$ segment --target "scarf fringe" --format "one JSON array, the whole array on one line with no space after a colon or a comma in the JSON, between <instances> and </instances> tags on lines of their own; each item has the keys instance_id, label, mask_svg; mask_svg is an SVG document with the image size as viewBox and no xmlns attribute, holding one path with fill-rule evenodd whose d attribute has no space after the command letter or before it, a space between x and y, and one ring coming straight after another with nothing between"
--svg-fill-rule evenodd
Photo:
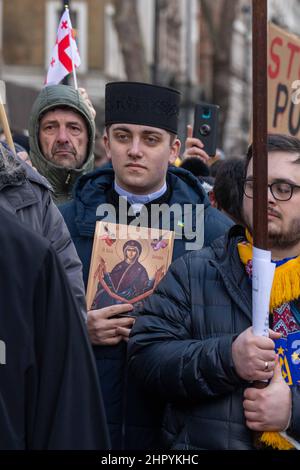
<instances>
[{"instance_id":1,"label":"scarf fringe","mask_svg":"<svg viewBox=\"0 0 300 470\"><path fill-rule=\"evenodd\" d=\"M265 445L270 446L277 450L289 450L294 449L294 446L277 432L263 432L260 438L260 441L264 443Z\"/></svg>"},{"instance_id":2,"label":"scarf fringe","mask_svg":"<svg viewBox=\"0 0 300 470\"><path fill-rule=\"evenodd\" d=\"M291 301L297 299L300 295L300 262L299 258L295 258L280 266L276 268L275 273L271 294L270 303L270 309L271 311L275 308L283 304Z\"/></svg>"},{"instance_id":3,"label":"scarf fringe","mask_svg":"<svg viewBox=\"0 0 300 470\"><path fill-rule=\"evenodd\" d=\"M270 311L280 306L285 303L295 300L300 297L300 257L297 257L276 268L272 288L270 299ZM245 266L252 258L252 246L245 243L238 243L238 249L240 258Z\"/></svg>"},{"instance_id":4,"label":"scarf fringe","mask_svg":"<svg viewBox=\"0 0 300 470\"><path fill-rule=\"evenodd\" d=\"M284 264L277 267L275 271L270 300L270 304L269 308L271 313L276 307L278 307L285 303L295 300L300 297L300 257L298 257L288 261ZM278 450L289 450L294 448L294 446L277 432L263 432L260 437L260 441L266 445ZM240 258L243 264L246 266L248 262L252 260L252 249L251 238L249 243L243 242L238 244L238 249ZM246 237L249 241L249 232Z\"/></svg>"}]
</instances>

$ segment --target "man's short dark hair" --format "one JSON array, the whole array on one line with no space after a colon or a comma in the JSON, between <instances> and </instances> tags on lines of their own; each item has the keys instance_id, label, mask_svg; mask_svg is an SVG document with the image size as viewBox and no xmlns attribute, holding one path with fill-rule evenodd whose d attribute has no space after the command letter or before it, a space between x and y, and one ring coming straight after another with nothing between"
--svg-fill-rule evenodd
<instances>
[{"instance_id":1,"label":"man's short dark hair","mask_svg":"<svg viewBox=\"0 0 300 470\"><path fill-rule=\"evenodd\" d=\"M243 159L237 158L233 158L222 161L216 174L214 186L213 188L215 199L218 205L218 209L222 209L233 218L236 222L241 223L243 220L241 211L243 195L243 187L244 167L245 163Z\"/></svg>"},{"instance_id":2,"label":"man's short dark hair","mask_svg":"<svg viewBox=\"0 0 300 470\"><path fill-rule=\"evenodd\" d=\"M200 158L196 157L189 157L185 159L181 163L180 167L185 169L189 171L194 175L198 177L199 176L209 176L209 169L208 167Z\"/></svg>"},{"instance_id":3,"label":"man's short dark hair","mask_svg":"<svg viewBox=\"0 0 300 470\"><path fill-rule=\"evenodd\" d=\"M210 166L209 168L210 170L210 176L214 177L215 179L218 170L219 168L222 164L224 160L219 159L219 160L214 161Z\"/></svg>"},{"instance_id":4,"label":"man's short dark hair","mask_svg":"<svg viewBox=\"0 0 300 470\"><path fill-rule=\"evenodd\" d=\"M267 151L272 152L279 151L291 153L298 153L300 157L300 140L296 137L284 134L268 134L267 139ZM248 149L245 162L245 173L247 172L248 166L250 161L253 156L253 148L252 143Z\"/></svg>"}]
</instances>

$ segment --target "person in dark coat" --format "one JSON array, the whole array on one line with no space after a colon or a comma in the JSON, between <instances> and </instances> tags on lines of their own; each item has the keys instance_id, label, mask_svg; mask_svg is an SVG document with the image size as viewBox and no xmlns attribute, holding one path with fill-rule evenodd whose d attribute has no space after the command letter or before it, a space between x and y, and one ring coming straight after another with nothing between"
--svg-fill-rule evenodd
<instances>
[{"instance_id":1,"label":"person in dark coat","mask_svg":"<svg viewBox=\"0 0 300 470\"><path fill-rule=\"evenodd\" d=\"M177 137L179 94L176 90L152 85L128 82L107 83L105 117L106 129L105 142L107 154L112 163L81 177L75 187L74 200L60 208L83 265L84 280L87 284L96 219L125 224L140 223L140 225L174 231L176 235L174 243L173 259L180 257L189 249L200 248L226 232L232 224L227 217L211 207L199 180L189 172L172 166L179 152L180 142ZM136 384L133 378L127 376L126 361L127 341L134 319L129 317L118 318L121 313L131 313L132 307L129 303L88 311L88 330L97 361L113 449L151 449L159 447L159 434L163 403ZM152 216L158 207L163 209L155 223Z\"/></svg>"},{"instance_id":2,"label":"person in dark coat","mask_svg":"<svg viewBox=\"0 0 300 470\"><path fill-rule=\"evenodd\" d=\"M46 179L25 162L17 158L5 143L0 143L0 207L11 213L29 228L38 234L48 239L58 255L65 269L72 291L75 296L83 316L86 320L86 311L85 290L82 275L82 265L76 251L68 230L61 214L53 202L51 196L52 191L50 186Z\"/></svg>"},{"instance_id":3,"label":"person in dark coat","mask_svg":"<svg viewBox=\"0 0 300 470\"><path fill-rule=\"evenodd\" d=\"M70 289L65 272L55 252L47 240L35 234L13 216L1 208L0 213L1 222L0 227L1 250L0 255L0 293L1 303L0 326L0 420L1 437L0 444L1 450L41 449L96 450L109 448L109 441L102 399L96 370L84 323Z\"/></svg>"},{"instance_id":4,"label":"person in dark coat","mask_svg":"<svg viewBox=\"0 0 300 470\"><path fill-rule=\"evenodd\" d=\"M300 266L300 219L299 215L300 193L300 140L290 136L270 135L268 139L268 246L276 267L270 299L270 323L269 336L254 336L252 329L252 240L253 181L252 148L246 162L246 178L243 185L243 218L248 230L238 225L231 228L227 236L222 237L203 250L188 254L174 262L154 293L146 300L133 328L129 344L130 372L155 396L163 397L168 403L164 417L163 441L164 447L176 449L241 450L255 449L255 440L261 448L289 449L300 448L300 348ZM254 381L265 381L267 386L259 389L252 386Z\"/></svg>"}]
</instances>

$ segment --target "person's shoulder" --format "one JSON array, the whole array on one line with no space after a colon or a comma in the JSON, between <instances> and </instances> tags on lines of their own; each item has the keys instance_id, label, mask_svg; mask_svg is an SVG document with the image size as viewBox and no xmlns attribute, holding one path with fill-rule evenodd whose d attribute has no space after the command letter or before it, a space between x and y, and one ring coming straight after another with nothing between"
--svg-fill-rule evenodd
<instances>
[{"instance_id":1,"label":"person's shoulder","mask_svg":"<svg viewBox=\"0 0 300 470\"><path fill-rule=\"evenodd\" d=\"M3 250L5 244L8 246L12 247L14 252L23 253L24 257L28 256L28 262L33 263L37 259L38 255L44 255L49 249L51 244L46 238L36 233L28 226L21 221L14 215L2 208L0 208L0 218L1 216L0 233L1 241ZM34 246L34 256L31 254Z\"/></svg>"},{"instance_id":2,"label":"person's shoulder","mask_svg":"<svg viewBox=\"0 0 300 470\"><path fill-rule=\"evenodd\" d=\"M209 268L220 263L223 263L225 259L232 257L238 243L245 239L244 234L245 229L241 226L237 225L233 225L228 231L215 239L208 245L198 250L191 250L172 262L169 269L176 276L181 276L185 269L191 276L196 277L203 274Z\"/></svg>"},{"instance_id":3,"label":"person's shoulder","mask_svg":"<svg viewBox=\"0 0 300 470\"><path fill-rule=\"evenodd\" d=\"M194 265L195 263L199 263L199 260L201 260L201 263L216 258L216 249L221 249L223 243L225 238L224 234L216 240L220 241L218 246L212 244L210 245L197 250L192 250L187 253L182 257L185 258L186 263L190 265Z\"/></svg>"},{"instance_id":4,"label":"person's shoulder","mask_svg":"<svg viewBox=\"0 0 300 470\"><path fill-rule=\"evenodd\" d=\"M190 172L184 169L180 168L170 165L168 169L167 176L167 181L169 185L172 189L172 193L171 202L199 204L209 205L209 201L200 180Z\"/></svg>"},{"instance_id":5,"label":"person's shoulder","mask_svg":"<svg viewBox=\"0 0 300 470\"><path fill-rule=\"evenodd\" d=\"M76 204L74 200L72 200L65 203L61 204L60 204L57 206L65 221L70 220L70 221L74 220L74 219L76 212Z\"/></svg>"},{"instance_id":6,"label":"person's shoulder","mask_svg":"<svg viewBox=\"0 0 300 470\"><path fill-rule=\"evenodd\" d=\"M235 223L226 215L217 209L210 206L205 207L204 214L204 245L207 246L211 244L214 240L226 234Z\"/></svg>"},{"instance_id":7,"label":"person's shoulder","mask_svg":"<svg viewBox=\"0 0 300 470\"><path fill-rule=\"evenodd\" d=\"M77 180L75 184L73 192L74 200L79 200L85 203L90 204L95 195L98 195L108 190L106 189L112 186L114 178L114 171L112 167L111 163L109 163L100 168L97 168L92 171L82 175Z\"/></svg>"},{"instance_id":8,"label":"person's shoulder","mask_svg":"<svg viewBox=\"0 0 300 470\"><path fill-rule=\"evenodd\" d=\"M230 242L235 243L235 237L241 237L244 229L240 226L234 225L225 233L223 233L217 237L207 245L200 249L195 250L191 250L178 259L183 259L186 263L190 264L199 263L199 259L202 262L206 260L210 261L214 259L222 259L227 252L228 245Z\"/></svg>"},{"instance_id":9,"label":"person's shoulder","mask_svg":"<svg viewBox=\"0 0 300 470\"><path fill-rule=\"evenodd\" d=\"M189 171L183 168L177 167L173 165L169 165L167 173L168 177L174 180L174 181L178 180L183 184L185 184L189 186L196 187L200 186L200 188L202 187L199 178L194 175Z\"/></svg>"},{"instance_id":10,"label":"person's shoulder","mask_svg":"<svg viewBox=\"0 0 300 470\"><path fill-rule=\"evenodd\" d=\"M227 228L227 229L231 228L234 224L234 222L225 214L219 210L215 208L210 205L209 204L206 208L205 215L207 220L210 220L209 219L214 223L218 224Z\"/></svg>"},{"instance_id":11,"label":"person's shoulder","mask_svg":"<svg viewBox=\"0 0 300 470\"><path fill-rule=\"evenodd\" d=\"M183 255L175 259L171 264L169 268L170 273L173 273L177 278L177 275L182 276L186 269L188 273L192 273L193 277L196 272L198 276L199 271L205 270L208 263L217 258L215 247L210 245L196 250L191 250L187 252Z\"/></svg>"},{"instance_id":12,"label":"person's shoulder","mask_svg":"<svg viewBox=\"0 0 300 470\"><path fill-rule=\"evenodd\" d=\"M25 171L25 173L27 180L35 185L39 186L41 190L53 192L53 189L51 185L47 179L43 176L35 169L29 165L25 162L18 158L18 160Z\"/></svg>"}]
</instances>

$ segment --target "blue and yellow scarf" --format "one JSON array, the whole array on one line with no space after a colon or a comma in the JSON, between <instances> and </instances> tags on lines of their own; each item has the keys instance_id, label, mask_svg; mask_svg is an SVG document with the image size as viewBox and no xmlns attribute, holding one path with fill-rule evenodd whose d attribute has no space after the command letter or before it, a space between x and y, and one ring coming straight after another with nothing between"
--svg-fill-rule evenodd
<instances>
[{"instance_id":1,"label":"blue and yellow scarf","mask_svg":"<svg viewBox=\"0 0 300 470\"><path fill-rule=\"evenodd\" d=\"M270 299L270 311L273 320L280 309L286 309L289 315L289 322L283 327L288 330L292 324L294 329L285 332L286 337L275 341L275 350L279 356L279 360L283 377L290 386L300 383L300 355L298 361L293 359L297 353L292 351L291 346L294 342L296 334L300 338L299 309L295 308L296 302L300 297L300 256L299 256L276 264L275 272ZM262 432L260 438L261 442L276 449L283 450L288 450L294 448L292 444L283 437L277 432ZM250 278L252 269L252 240L249 232L246 232L247 240L238 244L238 250L240 258ZM276 325L279 329L279 323L278 321ZM293 318L298 321L292 322ZM272 326L274 328L274 320Z\"/></svg>"}]
</instances>

